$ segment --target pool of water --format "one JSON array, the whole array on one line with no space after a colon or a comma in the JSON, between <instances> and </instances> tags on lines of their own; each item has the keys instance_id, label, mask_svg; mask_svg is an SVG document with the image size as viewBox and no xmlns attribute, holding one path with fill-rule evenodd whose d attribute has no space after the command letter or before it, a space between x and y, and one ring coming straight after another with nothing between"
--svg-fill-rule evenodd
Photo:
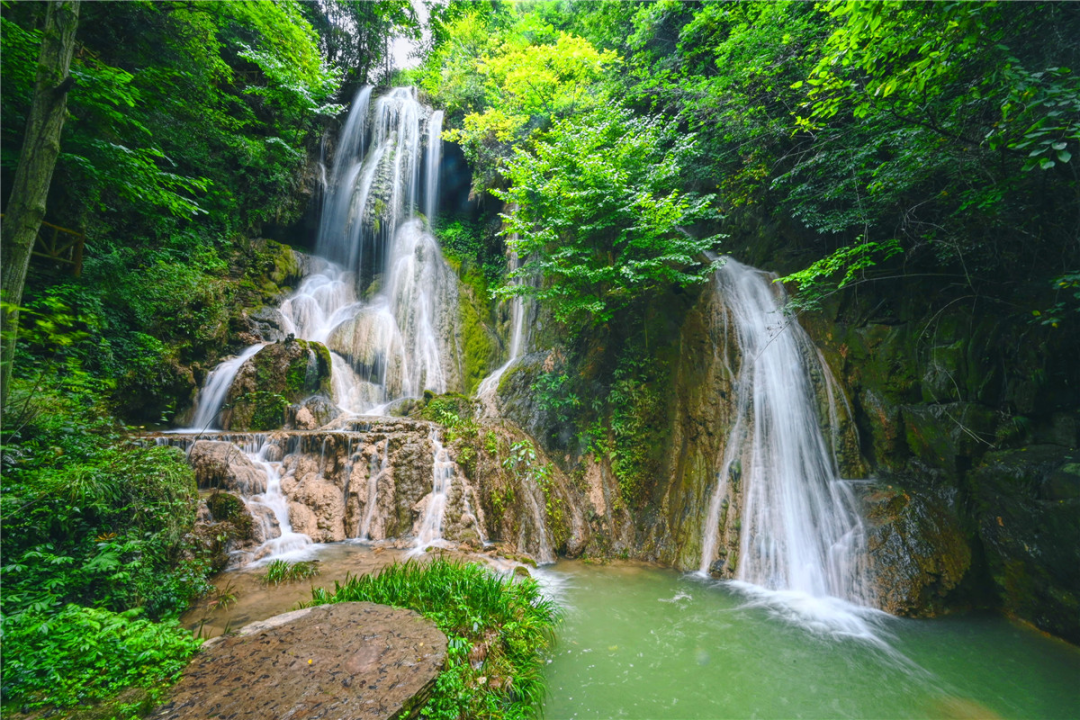
<instances>
[{"instance_id":1,"label":"pool of water","mask_svg":"<svg viewBox=\"0 0 1080 720\"><path fill-rule=\"evenodd\" d=\"M637 564L590 565L580 562L562 561L536 572L549 594L561 601L565 613L547 670L549 691L544 710L547 718L651 718L655 719L786 718L1080 718L1080 649L993 614L978 614L918 621L798 597L756 593L752 589Z\"/></svg>"}]
</instances>

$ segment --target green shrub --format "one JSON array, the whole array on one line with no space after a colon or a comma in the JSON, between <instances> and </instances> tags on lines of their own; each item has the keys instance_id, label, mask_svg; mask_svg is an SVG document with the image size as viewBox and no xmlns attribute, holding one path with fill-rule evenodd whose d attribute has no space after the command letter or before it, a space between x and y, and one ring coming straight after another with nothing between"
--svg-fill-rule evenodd
<instances>
[{"instance_id":1,"label":"green shrub","mask_svg":"<svg viewBox=\"0 0 1080 720\"><path fill-rule=\"evenodd\" d=\"M557 608L543 596L536 581L530 578L516 580L498 575L475 563L464 563L437 558L429 564L408 563L391 565L374 575L348 578L344 583L336 583L333 593L323 588L314 588L311 606L335 602L366 601L415 610L433 621L448 636L448 663L421 715L431 718L518 718L538 715L544 689L542 652L552 645Z\"/></svg>"},{"instance_id":2,"label":"green shrub","mask_svg":"<svg viewBox=\"0 0 1080 720\"><path fill-rule=\"evenodd\" d=\"M4 669L2 688L4 709L26 712L53 706L63 708L100 701L126 688L134 686L148 690L149 696L137 707L119 708L116 717L132 717L156 703L171 684L201 643L175 621L156 623L140 618L138 609L117 613L105 610L69 605L56 614L27 613L3 617Z\"/></svg>"}]
</instances>

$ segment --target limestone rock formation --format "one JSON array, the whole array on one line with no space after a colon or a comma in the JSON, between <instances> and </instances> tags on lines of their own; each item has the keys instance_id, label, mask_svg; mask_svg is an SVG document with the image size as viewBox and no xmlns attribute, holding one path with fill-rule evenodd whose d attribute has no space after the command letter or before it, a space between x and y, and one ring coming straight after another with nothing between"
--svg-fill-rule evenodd
<instances>
[{"instance_id":1,"label":"limestone rock formation","mask_svg":"<svg viewBox=\"0 0 1080 720\"><path fill-rule=\"evenodd\" d=\"M249 496L266 492L267 480L265 473L259 468L232 442L222 441L196 440L188 452L188 461L194 470L198 486L202 489L219 489L238 493Z\"/></svg>"}]
</instances>

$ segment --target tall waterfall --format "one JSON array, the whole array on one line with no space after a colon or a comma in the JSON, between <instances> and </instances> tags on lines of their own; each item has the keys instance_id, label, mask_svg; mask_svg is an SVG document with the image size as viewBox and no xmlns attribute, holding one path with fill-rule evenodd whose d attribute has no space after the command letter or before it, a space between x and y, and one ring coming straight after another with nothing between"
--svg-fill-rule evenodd
<instances>
[{"instance_id":1,"label":"tall waterfall","mask_svg":"<svg viewBox=\"0 0 1080 720\"><path fill-rule=\"evenodd\" d=\"M736 421L731 429L705 527L701 570L706 572L717 556L722 507L741 503L741 529L727 517L727 528L738 528L737 580L774 591L791 591L815 598L835 598L865 607L873 604L874 597L869 572L866 533L848 483L840 478L829 444L823 435L810 374L820 357L798 323L782 313L782 290L764 273L730 259L716 274L715 281L725 309L726 334L732 334L738 346L739 367L735 382Z\"/></svg>"},{"instance_id":2,"label":"tall waterfall","mask_svg":"<svg viewBox=\"0 0 1080 720\"><path fill-rule=\"evenodd\" d=\"M417 101L415 88L397 88L372 101L370 86L358 92L339 138L316 243L316 254L328 262L318 265L280 309L299 337L325 343L332 352L334 402L347 412L368 413L397 398L418 395L426 389L444 393L457 381L454 345L456 314L456 280L443 259L436 240L415 214L422 200L430 221L437 205L442 112L432 112ZM424 193L420 192L421 169L425 172Z\"/></svg>"}]
</instances>

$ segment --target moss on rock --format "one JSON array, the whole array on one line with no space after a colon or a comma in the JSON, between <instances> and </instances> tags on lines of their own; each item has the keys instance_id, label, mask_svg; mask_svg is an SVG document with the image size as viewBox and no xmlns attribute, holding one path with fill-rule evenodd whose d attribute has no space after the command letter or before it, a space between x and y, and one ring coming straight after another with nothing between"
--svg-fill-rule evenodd
<instances>
[{"instance_id":1,"label":"moss on rock","mask_svg":"<svg viewBox=\"0 0 1080 720\"><path fill-rule=\"evenodd\" d=\"M331 361L329 351L319 343L291 338L284 341L267 345L241 367L227 395L227 407L222 416L223 427L228 430L265 431L281 428L286 420L286 412L289 406L315 395L331 396Z\"/></svg>"}]
</instances>

